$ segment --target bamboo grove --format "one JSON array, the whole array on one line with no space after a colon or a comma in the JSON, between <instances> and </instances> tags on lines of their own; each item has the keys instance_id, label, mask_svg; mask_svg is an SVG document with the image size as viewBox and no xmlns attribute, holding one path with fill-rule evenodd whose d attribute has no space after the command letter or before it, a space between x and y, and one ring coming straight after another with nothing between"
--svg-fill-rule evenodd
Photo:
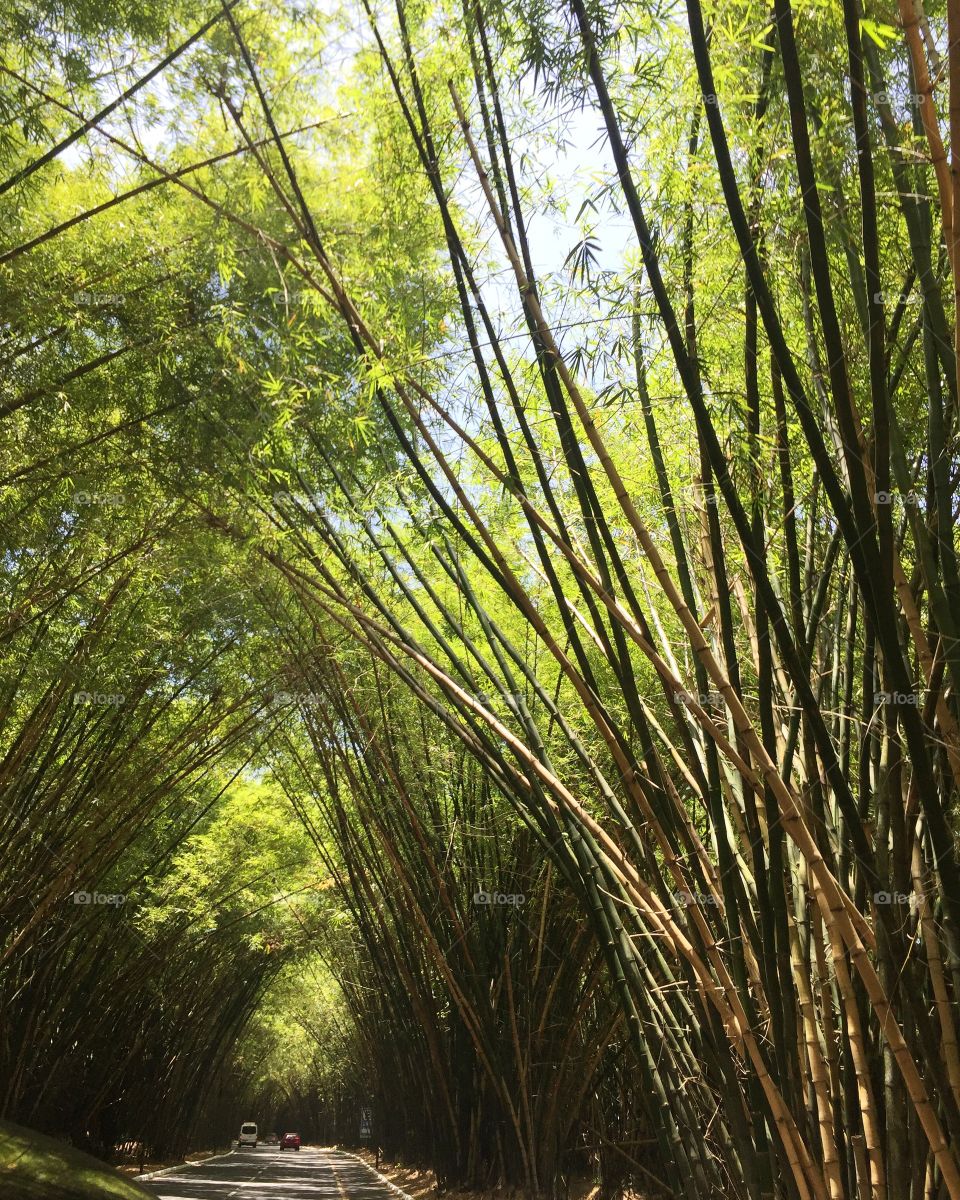
<instances>
[{"instance_id":1,"label":"bamboo grove","mask_svg":"<svg viewBox=\"0 0 960 1200\"><path fill-rule=\"evenodd\" d=\"M960 871L953 827L960 775L957 505L960 88L960 10L901 0L895 14L847 0L525 5L479 0L363 0L356 10L260 7L22 10L2 28L3 535L3 951L3 1115L112 1146L124 1138L180 1149L231 1124L231 1094L312 1110L318 1135L350 1139L357 1105L374 1097L377 1141L389 1153L432 1163L440 1186L506 1184L561 1195L573 1171L597 1167L606 1194L798 1200L960 1200ZM302 1070L266 1081L275 1006L306 1029ZM74 900L95 889L134 901L108 913Z\"/></svg>"}]
</instances>

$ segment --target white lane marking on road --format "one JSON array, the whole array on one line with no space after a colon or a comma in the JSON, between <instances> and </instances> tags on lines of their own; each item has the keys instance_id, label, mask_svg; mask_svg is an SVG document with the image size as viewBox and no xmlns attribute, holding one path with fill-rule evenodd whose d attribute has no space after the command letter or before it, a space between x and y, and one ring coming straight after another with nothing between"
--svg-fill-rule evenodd
<instances>
[{"instance_id":1,"label":"white lane marking on road","mask_svg":"<svg viewBox=\"0 0 960 1200\"><path fill-rule=\"evenodd\" d=\"M374 1167L361 1157L349 1151L339 1149L338 1153L348 1156L365 1167L369 1171L376 1176L389 1188L397 1195L405 1200L412 1200L408 1193L406 1193Z\"/></svg>"},{"instance_id":2,"label":"white lane marking on road","mask_svg":"<svg viewBox=\"0 0 960 1200\"><path fill-rule=\"evenodd\" d=\"M235 1152L229 1151L219 1154L210 1156L204 1159L191 1162L187 1161L153 1172L131 1176L135 1183L160 1177L190 1168L201 1167L217 1159L228 1157Z\"/></svg>"},{"instance_id":3,"label":"white lane marking on road","mask_svg":"<svg viewBox=\"0 0 960 1200\"><path fill-rule=\"evenodd\" d=\"M233 1190L224 1194L221 1200L226 1200L237 1195L246 1188L256 1183L260 1176L279 1160L272 1157L265 1160L256 1173L250 1178L239 1182ZM160 1193L156 1200L182 1200L181 1196L171 1193ZM192 1184L199 1182L211 1182L215 1184L220 1181L214 1180L202 1180L191 1179L183 1181ZM194 1165L201 1166L212 1160L208 1159L201 1163ZM227 1157L230 1155L223 1155L217 1157ZM221 1181L227 1184L232 1181Z\"/></svg>"},{"instance_id":4,"label":"white lane marking on road","mask_svg":"<svg viewBox=\"0 0 960 1200\"><path fill-rule=\"evenodd\" d=\"M249 1180L241 1182L238 1187L226 1194L225 1200L240 1193L244 1188L250 1184L255 1183L260 1176L273 1165L275 1160L271 1158L266 1160L258 1172Z\"/></svg>"},{"instance_id":5,"label":"white lane marking on road","mask_svg":"<svg viewBox=\"0 0 960 1200\"><path fill-rule=\"evenodd\" d=\"M349 1200L349 1197L339 1176L333 1156L336 1152L327 1155L328 1164L341 1200Z\"/></svg>"},{"instance_id":6,"label":"white lane marking on road","mask_svg":"<svg viewBox=\"0 0 960 1200\"><path fill-rule=\"evenodd\" d=\"M322 1170L329 1171L341 1200L352 1200L337 1169L337 1159L341 1158L340 1166L347 1166L341 1159L351 1159L403 1200L413 1199L363 1159L350 1151L322 1148L319 1152L319 1162L315 1164ZM188 1178L183 1181L188 1184L211 1183L235 1184L231 1191L223 1193L221 1200L230 1200L256 1184L260 1177L273 1166L282 1161L279 1150L263 1161L252 1177L242 1181ZM183 1200L181 1194L160 1192L155 1200ZM187 1165L200 1167L213 1159L207 1159L200 1163ZM217 1157L226 1159L237 1152L231 1152ZM282 1186L267 1180L267 1186ZM311 1155L305 1159L304 1165L310 1164Z\"/></svg>"}]
</instances>

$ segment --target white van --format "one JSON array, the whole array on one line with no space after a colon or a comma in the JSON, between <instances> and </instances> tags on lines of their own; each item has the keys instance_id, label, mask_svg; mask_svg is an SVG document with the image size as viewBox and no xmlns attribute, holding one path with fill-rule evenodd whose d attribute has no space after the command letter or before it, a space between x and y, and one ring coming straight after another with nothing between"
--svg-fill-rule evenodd
<instances>
[{"instance_id":1,"label":"white van","mask_svg":"<svg viewBox=\"0 0 960 1200\"><path fill-rule=\"evenodd\" d=\"M256 1149L258 1138L258 1128L256 1124L251 1122L242 1124L238 1141L239 1147L248 1146L252 1146Z\"/></svg>"}]
</instances>

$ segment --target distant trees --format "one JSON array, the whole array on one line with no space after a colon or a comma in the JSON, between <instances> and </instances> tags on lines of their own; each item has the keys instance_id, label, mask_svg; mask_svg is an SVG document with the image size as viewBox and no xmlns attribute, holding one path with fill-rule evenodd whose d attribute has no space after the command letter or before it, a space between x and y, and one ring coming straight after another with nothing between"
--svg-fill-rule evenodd
<instances>
[{"instance_id":1,"label":"distant trees","mask_svg":"<svg viewBox=\"0 0 960 1200\"><path fill-rule=\"evenodd\" d=\"M596 1145L587 1123L603 1111L594 1097L623 1033L622 1017L605 984L601 955L582 921L570 889L533 831L492 791L487 778L434 718L412 712L404 693L371 661L363 681L349 690L333 655L303 678L318 701L305 718L314 755L282 781L328 868L357 935L354 947L340 940L329 951L330 968L339 981L357 1029L377 1143L387 1155L419 1155L433 1162L443 1188L465 1180L483 1188L508 1179L538 1193L573 1167L586 1168L585 1146Z\"/></svg>"}]
</instances>

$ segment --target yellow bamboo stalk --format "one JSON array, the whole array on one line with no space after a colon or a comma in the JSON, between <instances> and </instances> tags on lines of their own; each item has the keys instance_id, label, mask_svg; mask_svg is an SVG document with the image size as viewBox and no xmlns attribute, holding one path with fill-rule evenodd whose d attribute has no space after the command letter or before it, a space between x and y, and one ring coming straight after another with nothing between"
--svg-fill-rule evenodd
<instances>
[{"instance_id":1,"label":"yellow bamboo stalk","mask_svg":"<svg viewBox=\"0 0 960 1200\"><path fill-rule=\"evenodd\" d=\"M847 1037L857 1081L867 1162L869 1166L871 1200L886 1200L887 1193L884 1161L868 1064L868 1057L855 996L846 963L844 948L835 929L828 927L833 957L835 978L842 1001L847 1030Z\"/></svg>"},{"instance_id":2,"label":"yellow bamboo stalk","mask_svg":"<svg viewBox=\"0 0 960 1200\"><path fill-rule=\"evenodd\" d=\"M960 1107L960 1050L953 1008L947 986L938 935L928 896L928 875L922 860L918 836L913 836L911 869L920 923L935 1006L941 1030L941 1045L949 1083L959 1109Z\"/></svg>"},{"instance_id":3,"label":"yellow bamboo stalk","mask_svg":"<svg viewBox=\"0 0 960 1200\"><path fill-rule=\"evenodd\" d=\"M802 1038L816 1100L819 1129L824 1158L824 1171L832 1200L843 1200L844 1189L834 1129L834 1116L829 1088L829 1082L818 1030L813 996L795 921L788 917L791 957L794 979L797 987L803 1034Z\"/></svg>"},{"instance_id":4,"label":"yellow bamboo stalk","mask_svg":"<svg viewBox=\"0 0 960 1200\"><path fill-rule=\"evenodd\" d=\"M735 693L711 651L696 620L687 607L635 507L574 379L557 347L534 292L531 287L481 161L455 87L449 84L454 106L489 209L493 215L520 290L572 404L620 504L667 597L684 626L693 649L724 696L734 724L757 763L763 778L778 800L783 825L808 862L816 884L815 891L831 940L834 956L846 945L905 1083L907 1091L940 1168L951 1200L960 1200L960 1165L949 1146L922 1077L902 1034L880 980L857 931L853 903L833 877L801 815L796 798L780 776ZM960 0L951 1L960 13Z\"/></svg>"},{"instance_id":5,"label":"yellow bamboo stalk","mask_svg":"<svg viewBox=\"0 0 960 1200\"><path fill-rule=\"evenodd\" d=\"M906 577L898 554L894 554L894 580L903 613L912 637L925 683L929 685L933 675L934 659L912 589ZM960 729L940 689L935 697L937 718L955 783L960 789Z\"/></svg>"},{"instance_id":6,"label":"yellow bamboo stalk","mask_svg":"<svg viewBox=\"0 0 960 1200\"><path fill-rule=\"evenodd\" d=\"M919 104L922 122L936 176L945 239L953 264L954 260L953 218L954 202L953 189L947 158L940 132L934 95L920 34L922 0L898 0L898 10L918 90Z\"/></svg>"},{"instance_id":7,"label":"yellow bamboo stalk","mask_svg":"<svg viewBox=\"0 0 960 1200\"><path fill-rule=\"evenodd\" d=\"M733 1047L750 1062L764 1093L802 1200L829 1200L825 1182L801 1136L791 1112L766 1067L758 1043L735 986L696 905L689 911L708 947L708 955L716 977L690 941L626 857L621 848L557 778L511 730L423 654L399 640L395 633L371 619L360 607L337 595L333 601L350 611L363 627L374 631L380 640L395 645L449 693L486 723L539 780L545 786L551 806L566 808L598 842L608 866L638 911L642 913L674 957L684 957L697 975L701 998L715 1008ZM290 569L274 551L264 554L273 563ZM320 601L320 606L338 621L338 614ZM454 992L458 990L452 980L447 980Z\"/></svg>"},{"instance_id":8,"label":"yellow bamboo stalk","mask_svg":"<svg viewBox=\"0 0 960 1200\"><path fill-rule=\"evenodd\" d=\"M960 234L955 217L960 205L960 0L947 0L949 107L951 202L949 226L944 222L944 229L953 276L954 290L954 343L958 393L960 395Z\"/></svg>"}]
</instances>

